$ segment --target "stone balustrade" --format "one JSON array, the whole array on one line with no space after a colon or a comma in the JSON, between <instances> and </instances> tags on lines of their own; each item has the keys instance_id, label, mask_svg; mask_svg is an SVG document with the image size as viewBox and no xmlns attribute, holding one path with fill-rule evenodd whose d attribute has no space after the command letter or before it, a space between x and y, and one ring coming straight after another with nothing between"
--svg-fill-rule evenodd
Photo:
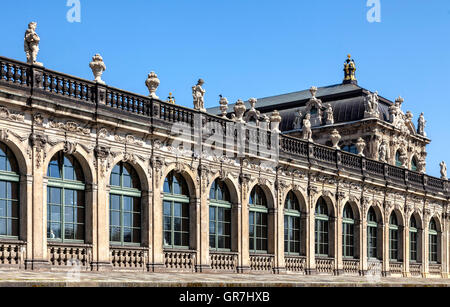
<instances>
[{"instance_id":1,"label":"stone balustrade","mask_svg":"<svg viewBox=\"0 0 450 307\"><path fill-rule=\"evenodd\" d=\"M84 270L89 270L91 265L92 259L92 246L88 245L80 244L70 244L48 243L47 249L48 251L48 258L51 265L57 268L72 267L77 266Z\"/></svg>"},{"instance_id":2,"label":"stone balustrade","mask_svg":"<svg viewBox=\"0 0 450 307\"><path fill-rule=\"evenodd\" d=\"M410 275L414 277L421 277L422 275L422 264L420 263L410 263L409 268Z\"/></svg>"},{"instance_id":3,"label":"stone balustrade","mask_svg":"<svg viewBox=\"0 0 450 307\"><path fill-rule=\"evenodd\" d=\"M430 263L429 266L429 270L428 270L430 275L440 276L442 272L442 265L437 263Z\"/></svg>"},{"instance_id":4,"label":"stone balustrade","mask_svg":"<svg viewBox=\"0 0 450 307\"><path fill-rule=\"evenodd\" d=\"M390 272L390 274L398 275L402 275L403 273L403 263L401 262L392 262L392 260L389 264Z\"/></svg>"},{"instance_id":5,"label":"stone balustrade","mask_svg":"<svg viewBox=\"0 0 450 307\"><path fill-rule=\"evenodd\" d=\"M272 272L274 267L274 255L250 255L250 269L255 272Z\"/></svg>"},{"instance_id":6,"label":"stone balustrade","mask_svg":"<svg viewBox=\"0 0 450 307\"><path fill-rule=\"evenodd\" d=\"M5 268L22 268L24 263L25 247L25 243L21 242L0 242L0 267Z\"/></svg>"},{"instance_id":7,"label":"stone balustrade","mask_svg":"<svg viewBox=\"0 0 450 307\"><path fill-rule=\"evenodd\" d=\"M114 269L133 270L139 270L143 271L147 270L146 263L147 265L148 251L146 248L118 247L115 246L110 248L110 260L112 265Z\"/></svg>"},{"instance_id":8,"label":"stone balustrade","mask_svg":"<svg viewBox=\"0 0 450 307\"><path fill-rule=\"evenodd\" d=\"M347 275L359 275L360 273L360 261L357 259L344 259L343 262L343 273Z\"/></svg>"},{"instance_id":9,"label":"stone balustrade","mask_svg":"<svg viewBox=\"0 0 450 307\"><path fill-rule=\"evenodd\" d=\"M238 260L238 253L218 252L210 252L210 261L211 269L217 271L223 271L236 272L237 268Z\"/></svg>"},{"instance_id":10,"label":"stone balustrade","mask_svg":"<svg viewBox=\"0 0 450 307\"><path fill-rule=\"evenodd\" d=\"M197 263L197 253L194 251L170 251L166 250L164 253L164 264L166 269L180 271L186 271L195 272L195 267Z\"/></svg>"},{"instance_id":11,"label":"stone balustrade","mask_svg":"<svg viewBox=\"0 0 450 307\"><path fill-rule=\"evenodd\" d=\"M306 274L306 257L298 256L285 256L285 261L286 271L296 273Z\"/></svg>"},{"instance_id":12,"label":"stone balustrade","mask_svg":"<svg viewBox=\"0 0 450 307\"><path fill-rule=\"evenodd\" d=\"M315 261L316 266L316 270L318 274L334 274L335 270L335 259L331 258L316 258Z\"/></svg>"}]
</instances>

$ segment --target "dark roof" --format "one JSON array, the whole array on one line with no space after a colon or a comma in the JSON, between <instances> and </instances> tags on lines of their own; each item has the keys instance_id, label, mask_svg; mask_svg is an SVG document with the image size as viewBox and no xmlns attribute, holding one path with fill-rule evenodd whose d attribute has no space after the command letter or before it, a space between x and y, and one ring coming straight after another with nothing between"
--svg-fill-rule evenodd
<instances>
[{"instance_id":1,"label":"dark roof","mask_svg":"<svg viewBox=\"0 0 450 307\"><path fill-rule=\"evenodd\" d=\"M365 98L369 91L357 85L351 84L339 84L330 86L318 88L316 97L322 100L323 104L328 103L332 105L335 124L361 120L364 118L365 104ZM280 127L282 131L294 130L294 121L298 110L305 112L306 104L311 98L310 89L301 91L275 96L258 99L256 109L263 113L270 113L274 110L278 110L282 117L282 122ZM388 121L389 115L389 106L394 103L382 97L379 97L380 120ZM218 114L220 113L219 107L207 109L209 113ZM234 104L229 104L229 112L233 112ZM247 109L250 107L249 103L245 102Z\"/></svg>"}]
</instances>

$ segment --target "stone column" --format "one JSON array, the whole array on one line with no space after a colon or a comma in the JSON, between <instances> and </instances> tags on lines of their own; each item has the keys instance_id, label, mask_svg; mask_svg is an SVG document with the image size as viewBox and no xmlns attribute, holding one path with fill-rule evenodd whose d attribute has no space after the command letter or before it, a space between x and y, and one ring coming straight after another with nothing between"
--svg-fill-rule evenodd
<instances>
[{"instance_id":1,"label":"stone column","mask_svg":"<svg viewBox=\"0 0 450 307\"><path fill-rule=\"evenodd\" d=\"M312 197L310 194L309 198L308 205L306 232L307 232L306 253L306 274L310 275L314 275L318 272L316 271L315 254L315 216L312 203Z\"/></svg>"},{"instance_id":2,"label":"stone column","mask_svg":"<svg viewBox=\"0 0 450 307\"><path fill-rule=\"evenodd\" d=\"M197 206L198 210L197 217L198 215L197 224L198 239L197 250L198 258L196 271L205 273L211 271L209 252L209 195L206 190L202 189L201 197Z\"/></svg>"},{"instance_id":3,"label":"stone column","mask_svg":"<svg viewBox=\"0 0 450 307\"><path fill-rule=\"evenodd\" d=\"M339 212L335 221L335 234L336 232L334 243L335 241L335 251L336 271L336 275L340 275L344 273L343 270L343 238L343 224L342 226L343 220L342 216ZM339 208L339 203L337 207Z\"/></svg>"},{"instance_id":4,"label":"stone column","mask_svg":"<svg viewBox=\"0 0 450 307\"><path fill-rule=\"evenodd\" d=\"M277 221L275 225L277 234L277 236L275 244L276 249L275 250L276 263L275 272L278 273L282 273L286 271L285 259L284 246L284 206L279 205L277 213L276 218ZM282 202L278 202L279 204Z\"/></svg>"},{"instance_id":5,"label":"stone column","mask_svg":"<svg viewBox=\"0 0 450 307\"><path fill-rule=\"evenodd\" d=\"M403 276L406 277L410 277L409 262L410 264L410 244L409 227L409 223L406 223L406 225L403 229L403 247L402 245L403 251Z\"/></svg>"},{"instance_id":6,"label":"stone column","mask_svg":"<svg viewBox=\"0 0 450 307\"><path fill-rule=\"evenodd\" d=\"M141 203L143 208L142 213L142 244L147 250L147 253L145 261L146 263L146 269L147 271L151 270L150 263L151 263L152 243L151 225L152 223L152 206L153 192L148 190L142 192Z\"/></svg>"},{"instance_id":7,"label":"stone column","mask_svg":"<svg viewBox=\"0 0 450 307\"><path fill-rule=\"evenodd\" d=\"M449 264L448 260L449 260L448 254L449 246L449 239L448 218L446 214L443 214L442 223L443 224L441 244L442 246L441 250L442 252L441 260L442 258L442 277L444 278L448 278L449 274Z\"/></svg>"},{"instance_id":8,"label":"stone column","mask_svg":"<svg viewBox=\"0 0 450 307\"><path fill-rule=\"evenodd\" d=\"M365 275L368 269L368 256L367 249L368 251L367 240L367 222L366 215L367 214L363 213L363 218L360 222L359 220L360 226L360 236L359 240L360 244L360 269L362 274Z\"/></svg>"},{"instance_id":9,"label":"stone column","mask_svg":"<svg viewBox=\"0 0 450 307\"><path fill-rule=\"evenodd\" d=\"M390 275L389 270L390 272L389 261L390 263L389 246L389 224L387 223L382 224L383 230L383 239L382 252L383 258L382 275L384 276L388 276Z\"/></svg>"},{"instance_id":10,"label":"stone column","mask_svg":"<svg viewBox=\"0 0 450 307\"><path fill-rule=\"evenodd\" d=\"M242 206L241 213L240 226L241 230L239 239L241 247L241 251L239 255L239 262L238 273L248 273L250 270L250 264L249 241L249 199L248 182L244 179L241 185L241 194Z\"/></svg>"},{"instance_id":11,"label":"stone column","mask_svg":"<svg viewBox=\"0 0 450 307\"><path fill-rule=\"evenodd\" d=\"M27 223L20 223L20 232L21 236L20 238L22 241L27 242L26 247L26 254L24 258L24 264L26 269L31 269L32 258L33 254L33 197L33 175L22 175L21 178L20 191L21 207L21 217L27 217L23 219ZM30 264L30 266L26 268L26 264ZM23 202L24 199L27 202Z\"/></svg>"},{"instance_id":12,"label":"stone column","mask_svg":"<svg viewBox=\"0 0 450 307\"><path fill-rule=\"evenodd\" d=\"M422 269L422 275L424 278L428 277L429 271L429 229L428 216L424 215L423 240L422 239L423 244L422 247L422 264L423 262Z\"/></svg>"},{"instance_id":13,"label":"stone column","mask_svg":"<svg viewBox=\"0 0 450 307\"><path fill-rule=\"evenodd\" d=\"M241 203L233 203L232 206L232 243L231 247L233 252L237 252L239 256L237 258L237 265L236 263L237 268L241 267L241 263L242 247L242 207Z\"/></svg>"},{"instance_id":14,"label":"stone column","mask_svg":"<svg viewBox=\"0 0 450 307\"><path fill-rule=\"evenodd\" d=\"M163 164L162 160L159 159L152 156L151 161L151 170L152 174L151 187L152 193L150 210L151 222L149 223L151 239L150 240L151 244L150 253L149 271L155 272L159 272L163 271L165 267L164 262L163 239L163 198L164 194L161 192L164 181L161 177L162 176L161 171Z\"/></svg>"}]
</instances>

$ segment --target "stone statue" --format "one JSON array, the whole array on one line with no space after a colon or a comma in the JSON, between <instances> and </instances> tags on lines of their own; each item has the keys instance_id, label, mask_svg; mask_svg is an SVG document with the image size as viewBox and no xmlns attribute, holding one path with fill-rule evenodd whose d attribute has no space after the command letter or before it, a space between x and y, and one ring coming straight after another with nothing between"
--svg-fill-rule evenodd
<instances>
[{"instance_id":1,"label":"stone statue","mask_svg":"<svg viewBox=\"0 0 450 307\"><path fill-rule=\"evenodd\" d=\"M38 35L35 31L37 26L37 22L30 22L28 26L28 28L25 33L24 42L24 50L26 54L27 58L27 63L42 66L43 64L36 61L39 50L40 37Z\"/></svg>"},{"instance_id":2,"label":"stone statue","mask_svg":"<svg viewBox=\"0 0 450 307\"><path fill-rule=\"evenodd\" d=\"M333 111L331 104L327 104L326 109L326 117L325 122L326 120L326 125L330 125L334 124L334 120Z\"/></svg>"},{"instance_id":3,"label":"stone statue","mask_svg":"<svg viewBox=\"0 0 450 307\"><path fill-rule=\"evenodd\" d=\"M447 175L447 167L445 162L443 160L440 164L441 171L440 169L441 175L441 179L446 180L448 180Z\"/></svg>"},{"instance_id":4,"label":"stone statue","mask_svg":"<svg viewBox=\"0 0 450 307\"><path fill-rule=\"evenodd\" d=\"M294 120L293 127L293 129L301 129L302 123L303 114L302 113L300 109L296 111L298 112L297 113L296 116Z\"/></svg>"},{"instance_id":5,"label":"stone statue","mask_svg":"<svg viewBox=\"0 0 450 307\"><path fill-rule=\"evenodd\" d=\"M96 54L92 59L92 61L89 65L94 75L95 79L94 81L101 84L105 84L105 83L101 78L103 73L106 69L106 65L104 64L103 59L100 54Z\"/></svg>"},{"instance_id":6,"label":"stone statue","mask_svg":"<svg viewBox=\"0 0 450 307\"><path fill-rule=\"evenodd\" d=\"M379 148L379 161L385 163L387 162L387 145L385 140L383 140Z\"/></svg>"},{"instance_id":7,"label":"stone statue","mask_svg":"<svg viewBox=\"0 0 450 307\"><path fill-rule=\"evenodd\" d=\"M159 85L160 85L160 81L156 73L152 71L149 75L148 73L148 77L145 83L149 91L149 97L156 99L160 99L159 98L156 94L156 91Z\"/></svg>"},{"instance_id":8,"label":"stone statue","mask_svg":"<svg viewBox=\"0 0 450 307\"><path fill-rule=\"evenodd\" d=\"M376 93L369 93L366 99L366 103L365 118L378 118L379 116L379 108L378 110L379 101L378 92L374 92Z\"/></svg>"},{"instance_id":9,"label":"stone statue","mask_svg":"<svg viewBox=\"0 0 450 307\"><path fill-rule=\"evenodd\" d=\"M305 117L303 121L303 139L308 141L313 142L311 126L311 122L310 121L311 115L308 113Z\"/></svg>"},{"instance_id":10,"label":"stone statue","mask_svg":"<svg viewBox=\"0 0 450 307\"><path fill-rule=\"evenodd\" d=\"M219 95L220 99L219 103L220 105L221 114L223 118L227 118L228 108L228 102L227 98L226 98L221 95Z\"/></svg>"},{"instance_id":11,"label":"stone statue","mask_svg":"<svg viewBox=\"0 0 450 307\"><path fill-rule=\"evenodd\" d=\"M206 112L206 110L204 106L204 96L206 92L202 87L203 83L204 85L204 81L203 79L199 79L197 85L193 86L192 88L194 108L195 110L199 110L203 112Z\"/></svg>"},{"instance_id":12,"label":"stone statue","mask_svg":"<svg viewBox=\"0 0 450 307\"><path fill-rule=\"evenodd\" d=\"M234 110L235 114L232 114L232 120L233 120L240 123L244 123L243 116L246 110L246 107L244 102L240 99L235 103Z\"/></svg>"},{"instance_id":13,"label":"stone statue","mask_svg":"<svg viewBox=\"0 0 450 307\"><path fill-rule=\"evenodd\" d=\"M425 129L426 123L427 122L424 117L424 113L422 112L418 120L418 127L417 132L418 134L423 136L426 137Z\"/></svg>"}]
</instances>

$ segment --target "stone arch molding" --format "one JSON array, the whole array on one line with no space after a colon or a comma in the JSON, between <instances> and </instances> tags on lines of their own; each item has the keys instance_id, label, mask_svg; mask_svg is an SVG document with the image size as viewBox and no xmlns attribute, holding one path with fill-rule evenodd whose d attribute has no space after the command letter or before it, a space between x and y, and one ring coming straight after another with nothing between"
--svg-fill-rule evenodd
<instances>
[{"instance_id":1,"label":"stone arch molding","mask_svg":"<svg viewBox=\"0 0 450 307\"><path fill-rule=\"evenodd\" d=\"M150 183L149 178L148 169L145 163L146 159L140 156L126 152L124 152L119 154L115 154L111 160L111 162L105 174L105 178L108 183L114 166L121 162L128 163L133 166L137 173L141 184L141 188L144 192L150 190Z\"/></svg>"},{"instance_id":2,"label":"stone arch molding","mask_svg":"<svg viewBox=\"0 0 450 307\"><path fill-rule=\"evenodd\" d=\"M163 184L166 178L171 171L175 171L181 174L187 182L190 194L191 197L198 198L200 197L199 192L199 175L195 173L195 168L185 163L179 161L170 163L166 163L162 162L161 168L160 175L158 175L158 188L161 194L163 192Z\"/></svg>"},{"instance_id":3,"label":"stone arch molding","mask_svg":"<svg viewBox=\"0 0 450 307\"><path fill-rule=\"evenodd\" d=\"M207 187L204 192L208 195L213 183L216 179L221 179L219 180L224 181L228 188L230 192L231 195L232 193L231 199L233 203L240 203L239 183L237 182L237 178L233 176L234 175L230 172L225 172L221 170L215 172L211 172L211 177L209 177L209 181Z\"/></svg>"},{"instance_id":4,"label":"stone arch molding","mask_svg":"<svg viewBox=\"0 0 450 307\"><path fill-rule=\"evenodd\" d=\"M24 142L29 138L26 136L22 136L6 128L2 128L0 131L0 142L2 142L13 152L18 164L20 175L24 175L31 174L33 169L32 161L32 157L30 157L28 144Z\"/></svg>"}]
</instances>

